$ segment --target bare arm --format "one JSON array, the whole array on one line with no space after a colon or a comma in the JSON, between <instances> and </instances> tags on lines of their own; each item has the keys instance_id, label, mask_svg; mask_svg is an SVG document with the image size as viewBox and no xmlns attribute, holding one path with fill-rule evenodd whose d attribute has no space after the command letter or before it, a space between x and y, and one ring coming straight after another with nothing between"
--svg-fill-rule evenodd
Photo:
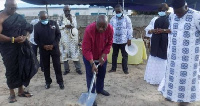
<instances>
[{"instance_id":1,"label":"bare arm","mask_svg":"<svg viewBox=\"0 0 200 106\"><path fill-rule=\"evenodd\" d=\"M148 33L149 34L154 34L167 33L171 33L171 30L169 29L151 29L153 30L149 30Z\"/></svg>"}]
</instances>

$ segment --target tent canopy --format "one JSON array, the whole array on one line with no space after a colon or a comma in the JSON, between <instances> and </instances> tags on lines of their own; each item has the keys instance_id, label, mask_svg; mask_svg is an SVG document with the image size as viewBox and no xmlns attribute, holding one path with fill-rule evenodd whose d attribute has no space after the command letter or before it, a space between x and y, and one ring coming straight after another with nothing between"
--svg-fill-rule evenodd
<instances>
[{"instance_id":1,"label":"tent canopy","mask_svg":"<svg viewBox=\"0 0 200 106\"><path fill-rule=\"evenodd\" d=\"M119 3L122 4L123 0L22 0L22 1L33 4L39 5L43 5L58 4L67 4L72 5L77 4L77 5L81 4L85 5L85 4L101 6L114 6ZM152 11L157 9L157 5L161 3L165 3L164 2L170 5L171 5L172 0L124 0L124 3L125 9L144 10L142 11ZM188 5L192 5L196 4L198 0L186 0L188 4Z\"/></svg>"}]
</instances>

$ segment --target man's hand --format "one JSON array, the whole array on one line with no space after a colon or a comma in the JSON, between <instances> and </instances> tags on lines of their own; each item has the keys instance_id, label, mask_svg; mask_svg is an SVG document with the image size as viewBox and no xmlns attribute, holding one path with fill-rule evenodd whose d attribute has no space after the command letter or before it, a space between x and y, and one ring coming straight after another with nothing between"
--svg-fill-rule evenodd
<instances>
[{"instance_id":1,"label":"man's hand","mask_svg":"<svg viewBox=\"0 0 200 106\"><path fill-rule=\"evenodd\" d=\"M23 43L27 38L27 36L22 36L22 41L18 42L19 43Z\"/></svg>"},{"instance_id":2,"label":"man's hand","mask_svg":"<svg viewBox=\"0 0 200 106\"><path fill-rule=\"evenodd\" d=\"M70 14L68 14L67 18L70 22L71 24L72 22L72 15Z\"/></svg>"},{"instance_id":3,"label":"man's hand","mask_svg":"<svg viewBox=\"0 0 200 106\"><path fill-rule=\"evenodd\" d=\"M98 73L98 70L96 64L94 64L96 63L92 64L92 71L94 74L94 72Z\"/></svg>"},{"instance_id":4,"label":"man's hand","mask_svg":"<svg viewBox=\"0 0 200 106\"><path fill-rule=\"evenodd\" d=\"M14 42L18 43L23 41L24 40L23 36L19 36L15 38L14 37Z\"/></svg>"},{"instance_id":5,"label":"man's hand","mask_svg":"<svg viewBox=\"0 0 200 106\"><path fill-rule=\"evenodd\" d=\"M48 45L44 45L44 47L43 48L48 51Z\"/></svg>"},{"instance_id":6,"label":"man's hand","mask_svg":"<svg viewBox=\"0 0 200 106\"><path fill-rule=\"evenodd\" d=\"M65 25L66 28L70 29L74 28L70 25Z\"/></svg>"},{"instance_id":7,"label":"man's hand","mask_svg":"<svg viewBox=\"0 0 200 106\"><path fill-rule=\"evenodd\" d=\"M127 43L129 47L131 44L131 40L128 40Z\"/></svg>"},{"instance_id":8,"label":"man's hand","mask_svg":"<svg viewBox=\"0 0 200 106\"><path fill-rule=\"evenodd\" d=\"M151 34L159 34L160 29L152 29L151 31L150 29L148 33Z\"/></svg>"},{"instance_id":9,"label":"man's hand","mask_svg":"<svg viewBox=\"0 0 200 106\"><path fill-rule=\"evenodd\" d=\"M163 29L159 28L158 27L156 35L157 34L159 34L164 33Z\"/></svg>"},{"instance_id":10,"label":"man's hand","mask_svg":"<svg viewBox=\"0 0 200 106\"><path fill-rule=\"evenodd\" d=\"M53 49L53 45L44 45L44 49L48 51Z\"/></svg>"},{"instance_id":11,"label":"man's hand","mask_svg":"<svg viewBox=\"0 0 200 106\"><path fill-rule=\"evenodd\" d=\"M53 50L53 45L49 45L49 50Z\"/></svg>"},{"instance_id":12,"label":"man's hand","mask_svg":"<svg viewBox=\"0 0 200 106\"><path fill-rule=\"evenodd\" d=\"M105 59L106 54L101 54L103 55L99 58L99 62L101 66L105 63L104 57Z\"/></svg>"},{"instance_id":13,"label":"man's hand","mask_svg":"<svg viewBox=\"0 0 200 106\"><path fill-rule=\"evenodd\" d=\"M101 66L105 63L104 58L102 56L100 59L99 57L99 62Z\"/></svg>"}]
</instances>

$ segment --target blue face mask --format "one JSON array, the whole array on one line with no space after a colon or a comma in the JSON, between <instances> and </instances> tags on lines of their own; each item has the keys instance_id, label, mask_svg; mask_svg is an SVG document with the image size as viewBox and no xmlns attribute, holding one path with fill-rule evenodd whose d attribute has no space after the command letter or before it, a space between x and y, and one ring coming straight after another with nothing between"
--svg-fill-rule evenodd
<instances>
[{"instance_id":1,"label":"blue face mask","mask_svg":"<svg viewBox=\"0 0 200 106\"><path fill-rule=\"evenodd\" d=\"M122 13L119 13L115 15L118 17L118 18L122 16Z\"/></svg>"},{"instance_id":2,"label":"blue face mask","mask_svg":"<svg viewBox=\"0 0 200 106\"><path fill-rule=\"evenodd\" d=\"M163 12L158 12L158 15L161 16L165 16L166 14L166 12L165 12L161 11Z\"/></svg>"},{"instance_id":3,"label":"blue face mask","mask_svg":"<svg viewBox=\"0 0 200 106\"><path fill-rule=\"evenodd\" d=\"M47 25L49 21L47 20L49 19L44 19L46 20L41 20L41 22L43 25Z\"/></svg>"}]
</instances>

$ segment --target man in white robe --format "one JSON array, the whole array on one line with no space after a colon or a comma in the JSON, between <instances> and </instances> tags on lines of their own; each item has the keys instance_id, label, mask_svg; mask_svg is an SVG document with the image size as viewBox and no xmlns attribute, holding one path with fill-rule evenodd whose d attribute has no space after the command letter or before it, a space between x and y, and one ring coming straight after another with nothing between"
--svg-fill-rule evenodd
<instances>
[{"instance_id":1,"label":"man in white robe","mask_svg":"<svg viewBox=\"0 0 200 106\"><path fill-rule=\"evenodd\" d=\"M62 55L62 61L64 61L64 69L65 67L64 75L68 74L70 71L69 65L68 61L71 60L73 61L76 68L76 72L81 75L82 74L80 61L79 58L80 52L79 54L78 38L78 32L77 33L77 34L75 34L71 31L75 31L79 31L75 28L77 27L76 17L71 15L70 12L70 8L67 4L63 9L64 13L62 25L60 27L62 35L60 43L60 45L63 51L61 51Z\"/></svg>"},{"instance_id":2,"label":"man in white robe","mask_svg":"<svg viewBox=\"0 0 200 106\"><path fill-rule=\"evenodd\" d=\"M180 102L180 106L186 105L190 102L192 102L200 100L200 83L199 74L200 76L199 67L200 43L200 14L198 11L188 8L185 2L185 0L173 0L172 5L174 10L174 14L171 14L169 18L171 34L170 32L169 36L168 55L166 73L164 78L159 87L159 91L161 91L164 97L168 100L176 102Z\"/></svg>"},{"instance_id":3,"label":"man in white robe","mask_svg":"<svg viewBox=\"0 0 200 106\"><path fill-rule=\"evenodd\" d=\"M144 80L148 83L155 85L160 84L163 78L165 73L166 65L167 59L166 61L167 53L167 44L168 40L167 33L165 33L157 34L157 28L163 28L167 29L169 27L168 16L167 12L169 9L168 5L165 3L163 3L159 5L158 11L159 17L154 17L151 21L149 25L145 28L146 34L146 36L151 38L151 53L150 53L146 68L145 74L144 76Z\"/></svg>"}]
</instances>

